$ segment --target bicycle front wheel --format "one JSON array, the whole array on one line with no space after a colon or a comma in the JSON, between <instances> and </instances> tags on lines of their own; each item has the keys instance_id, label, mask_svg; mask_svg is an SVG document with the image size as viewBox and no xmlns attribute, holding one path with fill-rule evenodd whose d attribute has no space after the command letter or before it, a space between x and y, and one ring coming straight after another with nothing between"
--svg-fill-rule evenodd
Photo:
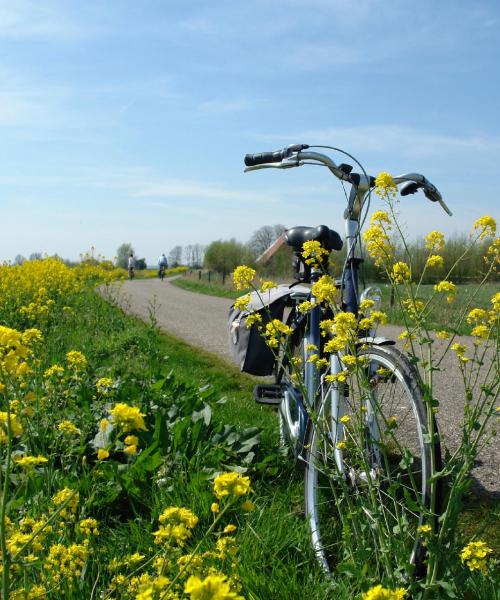
<instances>
[{"instance_id":1,"label":"bicycle front wheel","mask_svg":"<svg viewBox=\"0 0 500 600\"><path fill-rule=\"evenodd\" d=\"M310 422L305 447L305 508L316 556L326 571L332 571L345 554L347 547L352 558L357 552L366 565L366 556L372 557L374 569L380 567L388 557L398 556L410 571L419 570L426 554L419 526L430 520L437 507L430 506L433 498L436 503L436 494L431 494L431 477L440 461L439 445L433 416L430 421L434 433L430 435L426 408L416 374L407 359L395 347L372 347L359 351L365 365L346 380L341 389L341 410L332 417L332 406L335 401L331 386L324 386L316 413Z\"/></svg>"}]
</instances>

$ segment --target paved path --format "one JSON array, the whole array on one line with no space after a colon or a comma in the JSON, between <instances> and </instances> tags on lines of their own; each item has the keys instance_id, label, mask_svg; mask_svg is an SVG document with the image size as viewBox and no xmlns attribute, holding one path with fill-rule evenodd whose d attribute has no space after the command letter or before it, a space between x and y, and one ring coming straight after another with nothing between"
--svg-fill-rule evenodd
<instances>
[{"instance_id":1,"label":"paved path","mask_svg":"<svg viewBox=\"0 0 500 600\"><path fill-rule=\"evenodd\" d=\"M193 345L231 361L228 345L226 326L228 310L233 300L189 292L171 284L168 280L148 279L144 280L125 281L121 289L122 305L125 310L142 318L148 320L152 305L156 302L156 316L160 328L175 335ZM457 425L460 421L464 406L463 394L461 390L461 377L454 354L449 353L441 371L436 373L435 394L441 403L438 421L442 439L448 447L453 448L459 442L460 432ZM490 495L500 496L500 442L498 438L480 454L477 466L473 472L475 479L474 486L477 491ZM395 326L385 326L380 334L395 338L402 329ZM443 342L437 341L435 347L438 351ZM471 345L470 339L464 336L463 341Z\"/></svg>"}]
</instances>

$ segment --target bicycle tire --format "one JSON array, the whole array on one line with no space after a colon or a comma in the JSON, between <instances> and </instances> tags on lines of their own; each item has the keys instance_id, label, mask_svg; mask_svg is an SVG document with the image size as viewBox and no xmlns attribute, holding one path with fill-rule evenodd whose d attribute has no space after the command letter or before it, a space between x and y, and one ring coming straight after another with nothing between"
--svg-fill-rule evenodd
<instances>
[{"instance_id":1,"label":"bicycle tire","mask_svg":"<svg viewBox=\"0 0 500 600\"><path fill-rule=\"evenodd\" d=\"M336 467L332 469L333 454L332 432L319 432L318 420L309 422L305 443L305 512L309 525L312 543L317 559L325 571L332 572L340 557L340 542L344 533L341 526L347 502L355 495L364 511L369 515L373 505L368 510L363 503L375 489L378 505L373 513L397 537L400 521L408 525L394 541L406 555L412 572L417 575L421 572L425 558L425 546L418 529L424 522L424 514L437 526L437 514L441 500L439 488L434 496L436 503L431 514L431 474L441 466L440 448L434 415L432 421L435 434L432 440L427 431L427 412L417 374L405 356L393 347L371 346L357 354L367 357L370 371L375 373L381 367L389 370L370 391L370 404L375 404L378 412L376 419L380 437L376 443L369 435L367 422L367 395L364 391L360 397L355 384L349 386L345 415L354 421L347 431L346 443L350 443L349 433L362 439L353 440L353 448L362 448L361 454L365 454L364 471L355 472L362 465L349 455L349 450L342 451L343 474ZM389 417L385 417L386 400L390 400L379 387L389 383L400 389L400 394L388 407ZM328 389L320 397L316 413L320 416L328 413ZM376 449L384 448L384 460L376 464ZM394 415L397 424L392 430L388 429L388 421ZM389 440L394 447L387 446L387 455L384 447ZM360 428L355 426L354 419L362 423ZM367 463L373 467L368 471L366 467Z\"/></svg>"},{"instance_id":2,"label":"bicycle tire","mask_svg":"<svg viewBox=\"0 0 500 600\"><path fill-rule=\"evenodd\" d=\"M297 457L301 449L299 426L298 400L294 400L292 394L300 401L301 395L292 378L292 370L290 362L290 357L300 357L303 362L301 369L302 373L301 378L304 382L304 373L305 353L303 332L298 328L290 337L285 347L281 349L276 372L275 380L277 384L284 384L285 388L284 396L278 408L279 436L280 446L285 452ZM295 317L292 310L287 320L288 326L292 323Z\"/></svg>"}]
</instances>

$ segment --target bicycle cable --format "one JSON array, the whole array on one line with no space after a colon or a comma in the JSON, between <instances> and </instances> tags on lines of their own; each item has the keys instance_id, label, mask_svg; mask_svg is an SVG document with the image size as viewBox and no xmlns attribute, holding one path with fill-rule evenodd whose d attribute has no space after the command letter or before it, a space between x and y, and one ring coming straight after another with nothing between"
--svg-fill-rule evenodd
<instances>
[{"instance_id":1,"label":"bicycle cable","mask_svg":"<svg viewBox=\"0 0 500 600\"><path fill-rule=\"evenodd\" d=\"M361 210L362 210L366 207L364 217L358 221L358 226L355 235L355 240L359 240L360 246L360 232L367 218L369 209L371 202L371 187L369 187L368 191L364 198ZM323 148L338 152L352 159L359 167L362 171L367 181L369 181L368 175L365 169L358 159L351 154L339 148L326 145L311 145L310 148ZM344 263L341 276L341 302L343 302L344 288L344 277L348 262L354 258L354 250L358 242L352 245L351 251L347 254ZM354 291L357 303L359 303L358 293L355 289Z\"/></svg>"}]
</instances>

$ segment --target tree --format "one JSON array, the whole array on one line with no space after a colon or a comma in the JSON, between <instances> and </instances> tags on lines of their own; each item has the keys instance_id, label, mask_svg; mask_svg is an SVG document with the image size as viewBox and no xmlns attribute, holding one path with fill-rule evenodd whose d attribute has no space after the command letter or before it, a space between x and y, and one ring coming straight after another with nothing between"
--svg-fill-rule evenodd
<instances>
[{"instance_id":1,"label":"tree","mask_svg":"<svg viewBox=\"0 0 500 600\"><path fill-rule=\"evenodd\" d=\"M144 258L139 258L135 260L135 268L138 270L143 270L147 268L146 259Z\"/></svg>"},{"instance_id":2,"label":"tree","mask_svg":"<svg viewBox=\"0 0 500 600\"><path fill-rule=\"evenodd\" d=\"M184 249L184 261L186 265L191 266L192 266L193 262L193 245L187 245Z\"/></svg>"},{"instance_id":3,"label":"tree","mask_svg":"<svg viewBox=\"0 0 500 600\"><path fill-rule=\"evenodd\" d=\"M42 258L42 253L38 252L32 252L29 257L29 261L34 261L43 259Z\"/></svg>"},{"instance_id":4,"label":"tree","mask_svg":"<svg viewBox=\"0 0 500 600\"><path fill-rule=\"evenodd\" d=\"M285 227L280 224L273 225L275 226L266 225L255 231L252 235L248 244L248 245L252 252L252 255L256 258L258 257L269 248L274 241L285 231Z\"/></svg>"},{"instance_id":5,"label":"tree","mask_svg":"<svg viewBox=\"0 0 500 600\"><path fill-rule=\"evenodd\" d=\"M192 248L192 266L195 268L201 268L203 265L206 247L200 244L194 244Z\"/></svg>"},{"instance_id":6,"label":"tree","mask_svg":"<svg viewBox=\"0 0 500 600\"><path fill-rule=\"evenodd\" d=\"M128 268L128 258L131 253L135 255L135 251L130 243L122 243L117 250L116 261L117 266L126 269Z\"/></svg>"},{"instance_id":7,"label":"tree","mask_svg":"<svg viewBox=\"0 0 500 600\"><path fill-rule=\"evenodd\" d=\"M17 265L22 265L26 260L27 259L23 256L19 254L14 258L14 264Z\"/></svg>"},{"instance_id":8,"label":"tree","mask_svg":"<svg viewBox=\"0 0 500 600\"><path fill-rule=\"evenodd\" d=\"M243 244L233 239L226 241L221 240L212 242L206 249L204 261L205 267L212 269L225 275L234 270L237 265L251 263L251 257L248 248Z\"/></svg>"},{"instance_id":9,"label":"tree","mask_svg":"<svg viewBox=\"0 0 500 600\"><path fill-rule=\"evenodd\" d=\"M182 258L183 250L182 246L174 246L176 247L172 248L169 254L168 259L169 267L175 267L181 264Z\"/></svg>"}]
</instances>

